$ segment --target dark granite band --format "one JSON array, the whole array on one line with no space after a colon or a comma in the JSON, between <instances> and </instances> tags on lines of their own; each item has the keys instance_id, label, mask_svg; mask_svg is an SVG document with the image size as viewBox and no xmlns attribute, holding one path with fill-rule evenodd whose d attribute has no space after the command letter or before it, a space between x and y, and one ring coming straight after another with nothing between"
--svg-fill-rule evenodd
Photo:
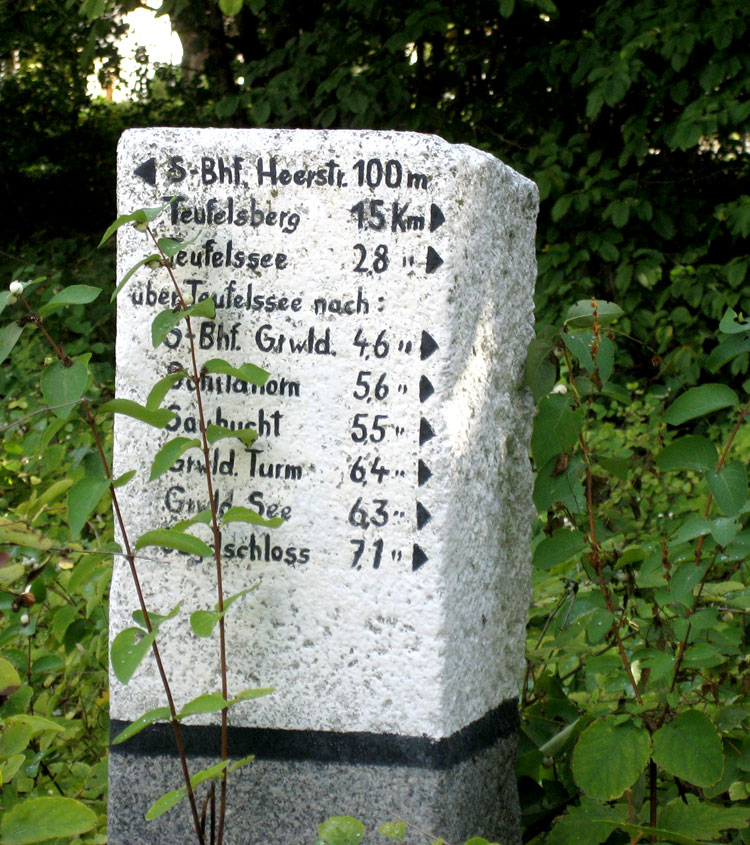
<instances>
[{"instance_id":1,"label":"dark granite band","mask_svg":"<svg viewBox=\"0 0 750 845\"><path fill-rule=\"evenodd\" d=\"M517 735L519 728L517 700L510 698L477 720L448 737L436 740L430 738L361 732L352 733L240 727L229 727L229 744L233 758L254 754L260 759L410 766L431 769L447 769L467 759L476 753L495 744L498 740ZM159 723L150 726L122 744L110 746L113 755L120 753L141 755L174 754L174 736L170 724ZM182 732L187 755L220 755L220 732L217 726L183 725ZM114 737L131 723L113 719L110 724L110 736Z\"/></svg>"}]
</instances>

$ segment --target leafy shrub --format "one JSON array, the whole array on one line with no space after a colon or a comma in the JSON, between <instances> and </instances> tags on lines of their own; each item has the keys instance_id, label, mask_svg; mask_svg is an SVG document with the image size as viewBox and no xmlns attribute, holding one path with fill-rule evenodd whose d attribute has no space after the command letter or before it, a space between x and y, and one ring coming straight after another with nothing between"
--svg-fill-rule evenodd
<instances>
[{"instance_id":1,"label":"leafy shrub","mask_svg":"<svg viewBox=\"0 0 750 845\"><path fill-rule=\"evenodd\" d=\"M750 409L725 383L710 381L684 389L657 356L649 356L654 377L637 379L617 368L621 308L594 300L572 306L559 330L542 329L530 352L527 375L538 402L531 450L537 470L534 497L540 517L534 543L534 598L528 631L527 671L523 689L523 735L518 767L527 838L552 843L605 843L616 829L636 839L655 835L659 841L681 843L701 841L746 842L750 811L750 776L745 765L750 709L746 619L750 604L747 455L748 437L742 426ZM723 366L743 352L750 325L730 310L721 322L717 339ZM715 350L698 364L714 370L718 355Z\"/></svg>"}]
</instances>

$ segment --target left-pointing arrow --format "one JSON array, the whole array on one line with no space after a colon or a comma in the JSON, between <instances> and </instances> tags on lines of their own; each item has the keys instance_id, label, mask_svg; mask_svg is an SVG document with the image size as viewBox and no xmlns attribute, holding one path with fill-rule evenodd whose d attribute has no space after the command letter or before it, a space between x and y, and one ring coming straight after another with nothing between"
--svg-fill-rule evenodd
<instances>
[{"instance_id":1,"label":"left-pointing arrow","mask_svg":"<svg viewBox=\"0 0 750 845\"><path fill-rule=\"evenodd\" d=\"M155 186L156 182L156 160L152 157L138 166L133 172L137 176L141 178L150 185Z\"/></svg>"}]
</instances>

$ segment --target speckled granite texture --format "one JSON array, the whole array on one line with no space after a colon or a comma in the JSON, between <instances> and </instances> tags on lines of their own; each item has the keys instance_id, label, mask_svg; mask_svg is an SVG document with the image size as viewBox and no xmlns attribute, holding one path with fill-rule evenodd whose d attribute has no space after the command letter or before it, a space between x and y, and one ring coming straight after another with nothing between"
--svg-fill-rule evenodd
<instances>
[{"instance_id":1,"label":"speckled granite texture","mask_svg":"<svg viewBox=\"0 0 750 845\"><path fill-rule=\"evenodd\" d=\"M514 773L517 722L515 702L506 702L495 716L500 722L501 735L488 744L459 738L445 754L426 752L424 761L432 765L318 762L312 759L271 759L261 757L232 776L227 821L227 845L313 845L318 823L332 815L352 815L366 824L368 844L390 841L374 832L382 822L401 818L415 827L403 841L409 845L425 845L416 828L442 837L455 845L476 834L507 845L520 845L518 801ZM150 804L162 794L179 785L181 776L177 760L169 753L145 753L150 741L146 739L136 754L113 747L110 772L109 845L175 845L192 841L192 827L186 801L154 822L146 822L143 817ZM378 758L394 753L394 747L378 746L377 737L370 736L361 742L346 742L346 756ZM219 746L216 728L202 728L187 739L189 749L196 751L203 745ZM217 757L199 755L190 757L191 772L215 763ZM163 730L151 745L158 750L171 741L168 733ZM244 742L236 736L229 738L247 754L253 747L253 737ZM274 753L266 742L263 753Z\"/></svg>"}]
</instances>

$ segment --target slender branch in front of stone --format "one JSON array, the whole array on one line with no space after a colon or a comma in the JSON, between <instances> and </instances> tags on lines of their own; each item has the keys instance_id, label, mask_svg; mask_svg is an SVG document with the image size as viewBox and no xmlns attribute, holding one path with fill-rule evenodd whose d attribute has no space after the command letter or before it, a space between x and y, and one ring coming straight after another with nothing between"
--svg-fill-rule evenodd
<instances>
[{"instance_id":1,"label":"slender branch in front of stone","mask_svg":"<svg viewBox=\"0 0 750 845\"><path fill-rule=\"evenodd\" d=\"M125 548L124 556L128 563L147 631L152 632L152 625L143 593L127 531L121 512L116 491L112 483L113 478L111 468L106 456L94 415L87 400L82 398L81 402L86 421L92 434L105 475L110 482L109 488L116 517ZM169 681L165 672L156 640L151 647L167 698L174 734L185 782L195 829L200 845L205 845L205 838L202 834L196 801L191 782L183 740ZM71 360L65 353L63 348L54 341L47 331L39 314L33 311L23 297L19 297L29 313L29 318L40 330L52 347L59 360L66 366L70 366Z\"/></svg>"},{"instance_id":2,"label":"slender branch in front of stone","mask_svg":"<svg viewBox=\"0 0 750 845\"><path fill-rule=\"evenodd\" d=\"M202 448L206 470L205 474L208 498L211 515L211 525L214 543L219 637L221 685L221 693L224 700L228 701L228 689L222 567L221 535L218 522L217 503L214 496L213 476L211 471L210 448L206 431L206 423L201 386L201 375L197 363L195 339L190 319L187 315L186 320L192 370L191 378L195 386L195 394ZM226 808L227 788L227 770L225 766L221 776L220 794L216 845L222 845L223 841ZM148 232L161 255L163 264L169 275L183 309L187 310L187 305L172 269L170 261L161 248L153 231L149 227ZM228 758L228 708L224 707L221 712L221 760L225 762Z\"/></svg>"}]
</instances>

